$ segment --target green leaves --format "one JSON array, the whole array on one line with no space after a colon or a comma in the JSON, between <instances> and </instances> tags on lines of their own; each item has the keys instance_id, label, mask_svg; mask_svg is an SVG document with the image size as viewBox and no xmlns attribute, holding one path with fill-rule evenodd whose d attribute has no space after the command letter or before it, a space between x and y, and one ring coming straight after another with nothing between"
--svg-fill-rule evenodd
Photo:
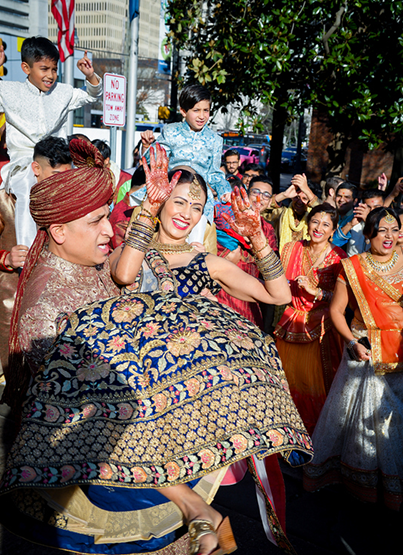
<instances>
[{"instance_id":1,"label":"green leaves","mask_svg":"<svg viewBox=\"0 0 403 555\"><path fill-rule=\"evenodd\" d=\"M188 70L186 80L195 79L209 87L215 100L214 108L223 107L242 98L257 100L273 106L277 103L287 110L288 118L300 113L304 107L319 106L328 113L332 129L355 138L364 137L372 144L390 138L392 133L403 132L401 91L402 87L401 68L403 59L403 2L380 2L376 0L262 0L223 0L204 3L197 0L169 0L169 6L171 35L182 51ZM257 102L247 101L246 112L241 116L240 126L253 125L257 128L261 125L256 115Z\"/></svg>"}]
</instances>

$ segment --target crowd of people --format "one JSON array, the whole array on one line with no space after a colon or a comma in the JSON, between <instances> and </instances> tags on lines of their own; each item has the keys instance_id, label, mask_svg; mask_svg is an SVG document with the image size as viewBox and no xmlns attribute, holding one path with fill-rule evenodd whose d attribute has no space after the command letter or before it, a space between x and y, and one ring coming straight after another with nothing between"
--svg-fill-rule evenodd
<instances>
[{"instance_id":1,"label":"crowd of people","mask_svg":"<svg viewBox=\"0 0 403 555\"><path fill-rule=\"evenodd\" d=\"M236 483L249 471L255 481L259 508L267 538L288 553L295 553L285 534L285 493L279 458L304 469L304 487L311 492L330 483L343 482L355 496L399 510L403 498L402 431L403 309L401 305L403 278L401 180L386 194L387 178L382 174L376 189L358 187L338 176L329 178L323 194L302 174L294 175L285 191L273 195L272 183L258 163L241 165L238 151L229 148L222 157L222 139L207 126L210 115L210 92L199 84L185 86L179 100L183 121L165 126L157 141L152 132L144 131L132 168L124 171L111 159L107 143L80 135L66 136L67 113L100 96L103 85L87 56L77 63L88 81L86 92L56 82L58 52L46 38L25 39L21 53L26 83L0 82L0 110L6 118L0 133L8 154L2 163L0 190L1 365L5 386L2 402L9 404L16 432L0 485L0 495L8 497L0 520L13 532L38 543L81 553L225 554L237 549L229 521L210 505L218 488Z\"/></svg>"}]
</instances>

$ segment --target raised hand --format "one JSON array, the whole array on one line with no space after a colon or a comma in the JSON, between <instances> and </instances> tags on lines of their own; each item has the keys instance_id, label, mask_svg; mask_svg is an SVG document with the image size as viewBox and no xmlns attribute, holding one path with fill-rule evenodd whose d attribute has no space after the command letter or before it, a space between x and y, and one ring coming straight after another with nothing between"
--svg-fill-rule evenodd
<instances>
[{"instance_id":1,"label":"raised hand","mask_svg":"<svg viewBox=\"0 0 403 555\"><path fill-rule=\"evenodd\" d=\"M296 190L297 194L303 193L306 195L308 202L312 201L314 199L314 195L310 188L309 187L307 179L305 175L306 174L295 174L291 180L292 185L294 185Z\"/></svg>"},{"instance_id":2,"label":"raised hand","mask_svg":"<svg viewBox=\"0 0 403 555\"><path fill-rule=\"evenodd\" d=\"M297 174L293 176L291 180L291 184L294 185L298 193L298 187L302 192L306 192L307 188L309 188L305 174Z\"/></svg>"},{"instance_id":3,"label":"raised hand","mask_svg":"<svg viewBox=\"0 0 403 555\"><path fill-rule=\"evenodd\" d=\"M146 130L140 134L141 138L142 146L144 147L144 151L148 149L153 143L155 141L155 137L153 131L151 130Z\"/></svg>"},{"instance_id":4,"label":"raised hand","mask_svg":"<svg viewBox=\"0 0 403 555\"><path fill-rule=\"evenodd\" d=\"M383 172L378 178L378 189L382 191L385 191L387 186L388 180L386 174Z\"/></svg>"},{"instance_id":5,"label":"raised hand","mask_svg":"<svg viewBox=\"0 0 403 555\"><path fill-rule=\"evenodd\" d=\"M168 158L164 149L156 142L156 146L150 148L150 165L149 167L144 156L142 162L146 177L146 185L148 201L152 208L153 215L157 214L162 204L169 198L181 175L180 171L175 173L170 183L168 179Z\"/></svg>"},{"instance_id":6,"label":"raised hand","mask_svg":"<svg viewBox=\"0 0 403 555\"><path fill-rule=\"evenodd\" d=\"M354 211L354 216L353 220L354 224L355 225L360 222L364 221L365 222L367 217L371 210L369 206L364 203L360 203L354 208L353 213Z\"/></svg>"},{"instance_id":7,"label":"raised hand","mask_svg":"<svg viewBox=\"0 0 403 555\"><path fill-rule=\"evenodd\" d=\"M87 55L87 51L85 51L84 56L84 57L80 59L77 63L77 66L80 71L86 76L87 80L91 81L91 79L94 75L94 71L91 60L89 59Z\"/></svg>"},{"instance_id":8,"label":"raised hand","mask_svg":"<svg viewBox=\"0 0 403 555\"><path fill-rule=\"evenodd\" d=\"M295 198L298 194L295 185L293 185L293 184L289 186L283 194L284 194L284 198L286 198L290 199Z\"/></svg>"},{"instance_id":9,"label":"raised hand","mask_svg":"<svg viewBox=\"0 0 403 555\"><path fill-rule=\"evenodd\" d=\"M242 186L241 191L236 186L231 194L231 202L234 215L234 219L227 214L223 213L223 217L234 231L242 236L250 238L261 233L260 200L260 196L257 196L255 209L251 206L246 192Z\"/></svg>"}]
</instances>

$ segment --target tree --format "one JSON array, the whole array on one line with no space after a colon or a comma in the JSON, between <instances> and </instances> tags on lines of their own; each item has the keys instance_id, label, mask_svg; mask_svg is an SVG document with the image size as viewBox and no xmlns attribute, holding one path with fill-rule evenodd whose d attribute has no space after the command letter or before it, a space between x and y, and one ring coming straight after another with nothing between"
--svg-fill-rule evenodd
<instances>
[{"instance_id":1,"label":"tree","mask_svg":"<svg viewBox=\"0 0 403 555\"><path fill-rule=\"evenodd\" d=\"M169 6L171 35L178 47L186 52L187 71L185 81L197 80L209 86L213 93L216 107L224 107L231 102L240 102L242 96L273 106L272 141L270 167L274 183L278 187L284 125L292 118L302 113L304 107L314 105L326 113L331 128L337 136L340 147L330 152L332 167L344 154L348 142L355 138L363 139L371 149L385 140L391 149L399 146L403 123L402 78L399 71L403 57L403 39L401 35L403 4L399 2L380 2L376 0L248 0L221 0L206 3L195 0L171 0ZM245 117L254 112L253 104L249 102L244 107Z\"/></svg>"},{"instance_id":2,"label":"tree","mask_svg":"<svg viewBox=\"0 0 403 555\"><path fill-rule=\"evenodd\" d=\"M327 31L322 33L322 43L320 67L314 87L313 101L326 113L331 128L336 136L339 146L332 151L331 164L335 167L343 164L345 150L349 142L359 138L371 149L384 143L395 153L402 148L403 116L403 101L402 94L403 78L396 68L401 66L403 58L403 44L402 27L403 5L399 2L379 2L372 0L341 3L335 17L322 9L320 15Z\"/></svg>"},{"instance_id":3,"label":"tree","mask_svg":"<svg viewBox=\"0 0 403 555\"><path fill-rule=\"evenodd\" d=\"M284 127L296 113L301 113L305 102L304 87L309 83L311 71L305 60L312 43L312 30L316 24L307 23L305 7L308 2L301 0L225 0L205 3L194 0L172 0L169 4L171 35L181 49L188 51L186 61L188 70L185 77L186 81L197 80L209 86L214 95L214 108L225 108L232 102L241 103L245 97L249 99L243 109L245 118L257 112L252 102L256 99L273 106L272 141L270 167L275 187L279 185L279 178Z\"/></svg>"}]
</instances>

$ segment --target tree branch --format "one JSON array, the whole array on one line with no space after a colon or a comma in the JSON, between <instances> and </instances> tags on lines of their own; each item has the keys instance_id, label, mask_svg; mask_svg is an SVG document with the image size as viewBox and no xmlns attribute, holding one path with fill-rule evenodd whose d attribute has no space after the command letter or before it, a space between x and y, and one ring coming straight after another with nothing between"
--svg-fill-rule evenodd
<instances>
[{"instance_id":1,"label":"tree branch","mask_svg":"<svg viewBox=\"0 0 403 555\"><path fill-rule=\"evenodd\" d=\"M322 36L322 40L326 54L329 55L330 51L328 43L329 39L340 26L341 24L341 20L342 16L346 10L347 8L347 0L346 0L344 6L342 6L336 14L336 18L335 22L332 26L327 33Z\"/></svg>"}]
</instances>

